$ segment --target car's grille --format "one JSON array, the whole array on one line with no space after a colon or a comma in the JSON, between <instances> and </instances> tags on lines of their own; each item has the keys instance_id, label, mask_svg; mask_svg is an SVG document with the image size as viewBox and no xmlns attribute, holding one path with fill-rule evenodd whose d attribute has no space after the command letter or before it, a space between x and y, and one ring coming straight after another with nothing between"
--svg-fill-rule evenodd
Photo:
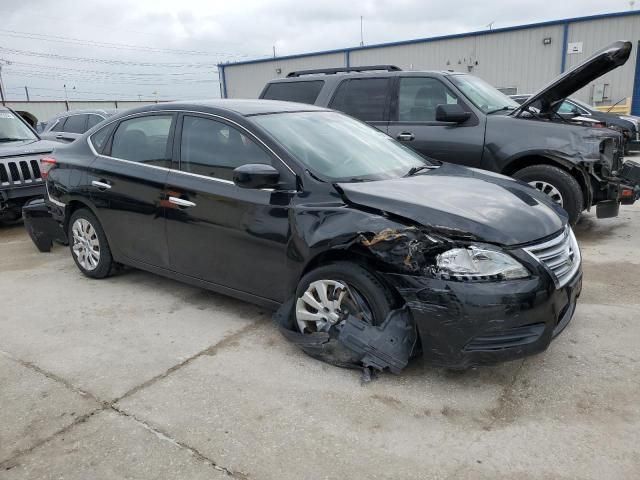
<instances>
[{"instance_id":1,"label":"car's grille","mask_svg":"<svg viewBox=\"0 0 640 480\"><path fill-rule=\"evenodd\" d=\"M23 159L0 160L0 185L7 186L36 183L42 181L38 160L27 158Z\"/></svg>"},{"instance_id":2,"label":"car's grille","mask_svg":"<svg viewBox=\"0 0 640 480\"><path fill-rule=\"evenodd\" d=\"M579 268L581 261L580 251L575 237L571 228L568 226L564 232L551 240L524 249L547 268L553 277L557 287L563 287L574 275Z\"/></svg>"}]
</instances>

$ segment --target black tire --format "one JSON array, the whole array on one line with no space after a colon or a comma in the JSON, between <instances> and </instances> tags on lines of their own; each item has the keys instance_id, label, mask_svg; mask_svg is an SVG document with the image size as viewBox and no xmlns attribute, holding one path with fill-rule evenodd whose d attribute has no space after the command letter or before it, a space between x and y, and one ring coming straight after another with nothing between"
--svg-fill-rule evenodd
<instances>
[{"instance_id":1,"label":"black tire","mask_svg":"<svg viewBox=\"0 0 640 480\"><path fill-rule=\"evenodd\" d=\"M109 276L112 270L114 263L104 230L98 220L92 212L83 208L74 212L69 220L68 235L70 251L73 259L80 271L85 275L91 278L101 279ZM77 220L83 220L89 223L95 233L99 246L99 258L94 268L84 268L74 250L75 240L74 242L73 226Z\"/></svg>"},{"instance_id":2,"label":"black tire","mask_svg":"<svg viewBox=\"0 0 640 480\"><path fill-rule=\"evenodd\" d=\"M575 178L568 172L560 168L549 165L535 165L525 168L514 173L513 177L528 183L539 181L552 185L559 192L562 197L562 206L569 216L569 221L572 226L577 223L584 208L584 199L581 187Z\"/></svg>"},{"instance_id":3,"label":"black tire","mask_svg":"<svg viewBox=\"0 0 640 480\"><path fill-rule=\"evenodd\" d=\"M395 303L393 294L378 278L365 268L355 263L344 261L339 261L316 268L302 277L296 290L296 299L302 296L312 282L319 280L333 280L345 283L359 294L366 303L371 312L373 325L379 325L385 320ZM296 321L295 304L290 319L292 329L299 332Z\"/></svg>"}]
</instances>

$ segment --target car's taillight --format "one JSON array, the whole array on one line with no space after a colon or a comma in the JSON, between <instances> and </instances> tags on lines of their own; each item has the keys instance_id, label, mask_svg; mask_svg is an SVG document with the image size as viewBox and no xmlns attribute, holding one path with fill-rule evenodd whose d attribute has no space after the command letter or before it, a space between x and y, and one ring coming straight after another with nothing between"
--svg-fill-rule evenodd
<instances>
[{"instance_id":1,"label":"car's taillight","mask_svg":"<svg viewBox=\"0 0 640 480\"><path fill-rule=\"evenodd\" d=\"M57 160L55 158L51 157L44 157L40 159L41 171L41 177L45 180L48 176L48 172L57 164Z\"/></svg>"}]
</instances>

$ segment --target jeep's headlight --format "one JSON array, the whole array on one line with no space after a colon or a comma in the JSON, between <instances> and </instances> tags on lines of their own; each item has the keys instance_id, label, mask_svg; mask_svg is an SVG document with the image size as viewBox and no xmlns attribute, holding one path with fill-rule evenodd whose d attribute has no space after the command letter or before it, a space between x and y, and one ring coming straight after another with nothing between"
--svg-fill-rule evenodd
<instances>
[{"instance_id":1,"label":"jeep's headlight","mask_svg":"<svg viewBox=\"0 0 640 480\"><path fill-rule=\"evenodd\" d=\"M514 258L505 253L476 246L470 246L466 248L454 248L436 256L437 271L446 277L451 277L458 280L471 281L503 280L524 278L529 276L528 270Z\"/></svg>"}]
</instances>

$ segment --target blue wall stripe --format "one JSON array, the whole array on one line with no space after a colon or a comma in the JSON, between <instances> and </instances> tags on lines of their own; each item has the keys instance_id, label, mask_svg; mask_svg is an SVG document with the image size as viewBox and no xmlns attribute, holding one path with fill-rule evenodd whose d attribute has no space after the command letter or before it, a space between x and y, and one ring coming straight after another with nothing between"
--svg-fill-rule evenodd
<instances>
[{"instance_id":1,"label":"blue wall stripe","mask_svg":"<svg viewBox=\"0 0 640 480\"><path fill-rule=\"evenodd\" d=\"M566 68L566 62L568 46L569 26L569 22L565 22L563 25L563 39L562 43L561 62L561 68L560 72L563 73Z\"/></svg>"},{"instance_id":2,"label":"blue wall stripe","mask_svg":"<svg viewBox=\"0 0 640 480\"><path fill-rule=\"evenodd\" d=\"M635 76L633 89L632 94L632 99L631 114L633 115L640 116L640 42L639 40L637 47L636 57Z\"/></svg>"}]
</instances>

